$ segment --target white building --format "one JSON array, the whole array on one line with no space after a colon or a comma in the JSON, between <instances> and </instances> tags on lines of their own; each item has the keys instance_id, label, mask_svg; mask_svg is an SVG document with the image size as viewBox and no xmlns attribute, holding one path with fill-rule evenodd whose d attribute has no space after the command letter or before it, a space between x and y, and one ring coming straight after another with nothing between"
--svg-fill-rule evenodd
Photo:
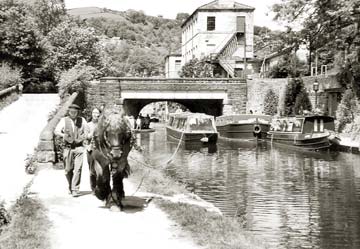
<instances>
[{"instance_id":1,"label":"white building","mask_svg":"<svg viewBox=\"0 0 360 249\"><path fill-rule=\"evenodd\" d=\"M186 19L182 25L182 35L181 60L183 65L193 58L201 59L207 57L209 61L217 66L215 74L231 77L243 77L244 68L246 67L248 73L252 71L251 61L254 57L253 52L253 40L254 22L253 20L254 8L231 0L215 0L198 8Z\"/></svg>"},{"instance_id":2,"label":"white building","mask_svg":"<svg viewBox=\"0 0 360 249\"><path fill-rule=\"evenodd\" d=\"M168 78L178 78L180 77L179 74L178 74L182 66L182 58L181 54L169 54L165 59L165 77Z\"/></svg>"}]
</instances>

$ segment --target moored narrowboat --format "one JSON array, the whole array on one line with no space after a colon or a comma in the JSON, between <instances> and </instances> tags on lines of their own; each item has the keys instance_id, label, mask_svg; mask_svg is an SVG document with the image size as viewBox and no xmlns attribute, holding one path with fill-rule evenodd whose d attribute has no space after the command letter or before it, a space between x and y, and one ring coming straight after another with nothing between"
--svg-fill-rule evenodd
<instances>
[{"instance_id":1,"label":"moored narrowboat","mask_svg":"<svg viewBox=\"0 0 360 249\"><path fill-rule=\"evenodd\" d=\"M169 114L169 118L166 126L167 136L181 140L185 142L215 143L217 142L218 135L213 116L208 115L201 113L195 113L185 112L183 113L177 113Z\"/></svg>"},{"instance_id":2,"label":"moored narrowboat","mask_svg":"<svg viewBox=\"0 0 360 249\"><path fill-rule=\"evenodd\" d=\"M309 150L318 150L325 149L329 148L332 144L329 137L335 126L333 117L320 115L313 115L309 116L284 117L280 118L273 118L271 124L270 130L268 133L268 138L271 143L285 144L287 146L295 146L302 149Z\"/></svg>"},{"instance_id":3,"label":"moored narrowboat","mask_svg":"<svg viewBox=\"0 0 360 249\"><path fill-rule=\"evenodd\" d=\"M248 140L257 139L265 139L270 128L271 116L267 115L247 114L236 114L234 115L226 115L220 116L216 118L216 126L220 137L228 139L244 139Z\"/></svg>"}]
</instances>

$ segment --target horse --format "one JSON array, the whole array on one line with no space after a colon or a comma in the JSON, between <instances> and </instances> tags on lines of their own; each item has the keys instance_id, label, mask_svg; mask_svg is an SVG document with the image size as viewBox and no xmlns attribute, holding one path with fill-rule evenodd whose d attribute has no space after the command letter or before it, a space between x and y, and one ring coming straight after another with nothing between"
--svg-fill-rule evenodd
<instances>
[{"instance_id":1,"label":"horse","mask_svg":"<svg viewBox=\"0 0 360 249\"><path fill-rule=\"evenodd\" d=\"M114 203L119 209L123 209L122 200L125 196L123 184L123 179L128 177L130 173L130 167L127 158L135 142L135 138L129 122L120 110L112 108L114 109L105 109L99 120L93 136L94 146L91 155L93 162L91 166L96 175L95 196L99 199L106 202L106 207L112 207ZM110 184L110 176L112 179L112 190Z\"/></svg>"}]
</instances>

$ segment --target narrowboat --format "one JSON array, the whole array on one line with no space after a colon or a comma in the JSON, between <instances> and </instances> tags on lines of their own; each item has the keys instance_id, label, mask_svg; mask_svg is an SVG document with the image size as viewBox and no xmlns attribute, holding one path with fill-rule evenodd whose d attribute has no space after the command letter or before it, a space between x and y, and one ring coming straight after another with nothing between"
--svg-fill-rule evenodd
<instances>
[{"instance_id":1,"label":"narrowboat","mask_svg":"<svg viewBox=\"0 0 360 249\"><path fill-rule=\"evenodd\" d=\"M183 113L175 113L169 114L169 118L167 122L166 127L167 136L186 142L216 143L218 136L217 130L215 124L214 117L212 116L201 113L195 113L185 112Z\"/></svg>"},{"instance_id":2,"label":"narrowboat","mask_svg":"<svg viewBox=\"0 0 360 249\"><path fill-rule=\"evenodd\" d=\"M231 140L236 139L244 139L248 140L259 139L265 139L270 128L271 116L267 115L247 114L237 114L235 115L226 115L220 116L216 118L216 127L218 131L220 137Z\"/></svg>"},{"instance_id":3,"label":"narrowboat","mask_svg":"<svg viewBox=\"0 0 360 249\"><path fill-rule=\"evenodd\" d=\"M273 118L271 124L270 130L268 133L268 138L272 144L273 143L283 144L287 146L294 146L302 149L309 150L318 150L325 149L329 148L332 144L330 137L331 133L335 128L334 122L334 118L329 116L317 115L311 115L309 116L283 117L281 118Z\"/></svg>"}]
</instances>

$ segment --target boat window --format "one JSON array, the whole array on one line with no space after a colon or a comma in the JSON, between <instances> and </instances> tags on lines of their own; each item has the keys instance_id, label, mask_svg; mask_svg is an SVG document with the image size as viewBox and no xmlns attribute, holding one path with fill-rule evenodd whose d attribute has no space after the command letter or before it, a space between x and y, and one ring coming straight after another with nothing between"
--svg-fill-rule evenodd
<instances>
[{"instance_id":1,"label":"boat window","mask_svg":"<svg viewBox=\"0 0 360 249\"><path fill-rule=\"evenodd\" d=\"M190 130L194 130L192 131L199 130L213 130L212 121L210 118L190 118L189 121Z\"/></svg>"},{"instance_id":2,"label":"boat window","mask_svg":"<svg viewBox=\"0 0 360 249\"><path fill-rule=\"evenodd\" d=\"M174 121L174 117L170 117L169 121L169 125L172 126L173 126Z\"/></svg>"},{"instance_id":3,"label":"boat window","mask_svg":"<svg viewBox=\"0 0 360 249\"><path fill-rule=\"evenodd\" d=\"M290 132L294 131L293 130L294 123L290 121L291 122L288 122L287 126L287 130L286 131Z\"/></svg>"},{"instance_id":4,"label":"boat window","mask_svg":"<svg viewBox=\"0 0 360 249\"><path fill-rule=\"evenodd\" d=\"M302 126L302 121L300 120L296 120L294 123L293 132L301 132Z\"/></svg>"},{"instance_id":5,"label":"boat window","mask_svg":"<svg viewBox=\"0 0 360 249\"><path fill-rule=\"evenodd\" d=\"M322 118L320 121L320 132L324 132L324 121Z\"/></svg>"},{"instance_id":6,"label":"boat window","mask_svg":"<svg viewBox=\"0 0 360 249\"><path fill-rule=\"evenodd\" d=\"M181 129L183 129L186 121L186 119L179 119L177 124L176 128Z\"/></svg>"},{"instance_id":7,"label":"boat window","mask_svg":"<svg viewBox=\"0 0 360 249\"><path fill-rule=\"evenodd\" d=\"M314 121L314 132L318 132L318 121L316 118Z\"/></svg>"}]
</instances>

